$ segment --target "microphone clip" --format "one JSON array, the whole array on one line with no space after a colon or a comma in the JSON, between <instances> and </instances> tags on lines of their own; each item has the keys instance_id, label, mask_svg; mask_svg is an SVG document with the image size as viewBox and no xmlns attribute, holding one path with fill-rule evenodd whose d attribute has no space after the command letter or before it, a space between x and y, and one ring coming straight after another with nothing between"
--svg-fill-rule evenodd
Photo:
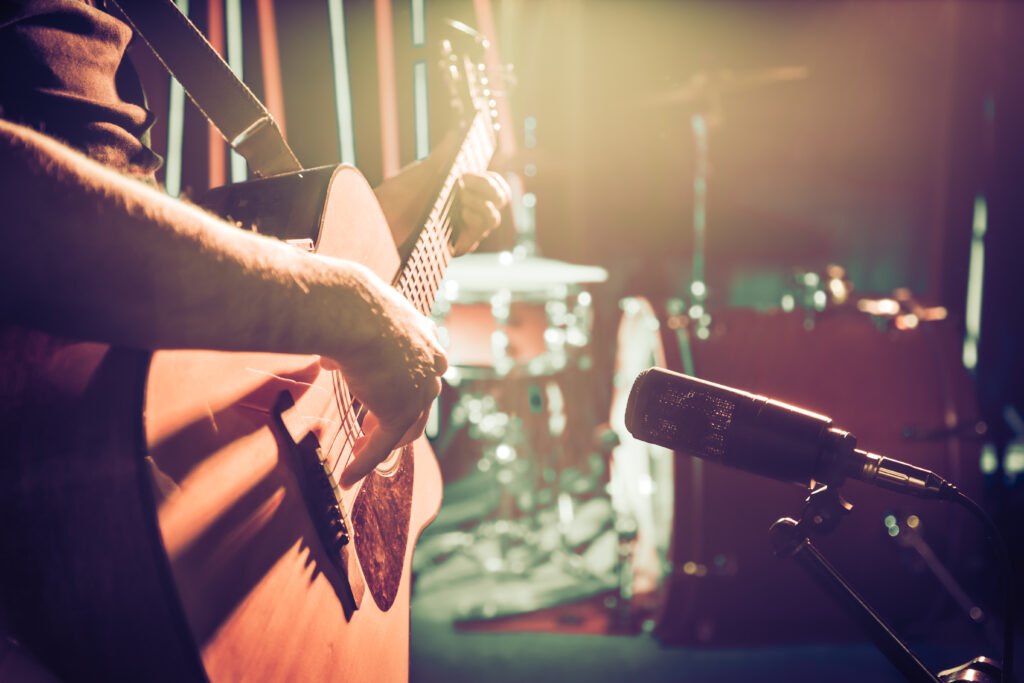
<instances>
[{"instance_id":1,"label":"microphone clip","mask_svg":"<svg viewBox=\"0 0 1024 683\"><path fill-rule=\"evenodd\" d=\"M843 517L850 514L854 507L839 494L838 487L831 487L827 485L815 487L806 499L799 526L801 531L809 536L828 534L837 528Z\"/></svg>"},{"instance_id":2,"label":"microphone clip","mask_svg":"<svg viewBox=\"0 0 1024 683\"><path fill-rule=\"evenodd\" d=\"M838 487L817 484L806 499L799 521L788 518L780 519L771 527L771 536L775 555L779 557L793 557L811 537L828 534L835 530L843 518L852 512L854 506L839 495Z\"/></svg>"}]
</instances>

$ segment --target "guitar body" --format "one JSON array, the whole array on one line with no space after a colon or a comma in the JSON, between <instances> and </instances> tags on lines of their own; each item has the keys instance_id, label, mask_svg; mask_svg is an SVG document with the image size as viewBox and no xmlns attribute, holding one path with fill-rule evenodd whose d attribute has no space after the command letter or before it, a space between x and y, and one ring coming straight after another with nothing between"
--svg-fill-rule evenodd
<instances>
[{"instance_id":1,"label":"guitar body","mask_svg":"<svg viewBox=\"0 0 1024 683\"><path fill-rule=\"evenodd\" d=\"M63 680L200 681L402 681L408 678L410 569L415 540L439 509L442 478L425 438L399 450L348 492L336 484L360 432L359 412L338 373L321 371L317 357L198 351L146 352L64 340L16 327L0 327L0 637L10 634ZM478 65L449 53L448 72L466 118L460 147L445 162L434 204L425 209L419 230L398 251L376 196L357 170L346 166L312 169L212 190L205 203L213 212L324 255L357 261L391 282L422 314L429 312L449 258L455 191L462 173L485 171L496 147L493 96Z\"/></svg>"},{"instance_id":2,"label":"guitar body","mask_svg":"<svg viewBox=\"0 0 1024 683\"><path fill-rule=\"evenodd\" d=\"M415 539L439 509L441 486L439 468L424 438L392 455L387 473L374 472L340 497L353 526L344 561L323 544L297 443L312 433L331 462L348 458L355 423L349 400L335 373L322 372L315 357L194 351L140 352L61 340L12 327L4 330L0 395L5 443L0 468L0 585L3 623L61 678L97 680L404 680L408 677L409 571ZM303 191L323 194L315 242L318 253L356 260L390 280L400 260L372 191L355 168L341 167L323 173ZM276 187L286 199L291 179L272 179L250 183L265 200ZM286 212L291 226L309 218L299 208Z\"/></svg>"},{"instance_id":3,"label":"guitar body","mask_svg":"<svg viewBox=\"0 0 1024 683\"><path fill-rule=\"evenodd\" d=\"M159 506L159 524L187 619L211 680L404 680L408 677L410 568L415 539L440 508L441 472L424 437L397 456L412 473L411 496L396 494L408 509L393 509L387 489L397 477L374 473L341 496L345 509L351 512L361 488L374 486L375 522L387 537L378 547L359 549L377 554L388 553L400 576L392 604L378 604L368 568L350 562L348 577L335 567L319 537L306 503L299 468L287 443L300 441L306 432L315 434L325 453L336 451L344 464L349 447L340 448L338 396L332 373L320 371L316 357L186 351L154 353L146 399L146 433L153 460L179 486ZM322 228L315 246L318 253L358 261L389 281L400 264L390 232L371 189L355 168L341 167L329 174ZM368 586L357 609L347 614L339 594L347 581ZM281 391L288 391L296 404L284 414L288 435L273 423L274 407ZM364 538L356 527L353 542L358 545ZM395 537L402 537L401 547L388 547Z\"/></svg>"},{"instance_id":4,"label":"guitar body","mask_svg":"<svg viewBox=\"0 0 1024 683\"><path fill-rule=\"evenodd\" d=\"M0 617L1 626L63 680L202 680L200 661L183 618L159 534L149 477L145 466L141 408L149 356L144 352L111 349L99 344L77 343L10 326L0 333L0 432L3 436L0 476Z\"/></svg>"}]
</instances>

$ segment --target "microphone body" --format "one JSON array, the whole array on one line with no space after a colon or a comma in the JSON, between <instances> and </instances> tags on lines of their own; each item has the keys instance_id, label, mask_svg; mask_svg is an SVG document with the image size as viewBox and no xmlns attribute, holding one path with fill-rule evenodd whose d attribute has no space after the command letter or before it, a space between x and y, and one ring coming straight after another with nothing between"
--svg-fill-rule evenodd
<instances>
[{"instance_id":1,"label":"microphone body","mask_svg":"<svg viewBox=\"0 0 1024 683\"><path fill-rule=\"evenodd\" d=\"M679 452L778 480L807 486L814 482L837 486L848 477L893 490L926 498L949 498L957 489L931 471L857 449L855 436L834 427L830 418L778 401L659 368L652 368L641 373L635 381L627 402L625 422L628 430L638 439L666 447Z\"/></svg>"}]
</instances>

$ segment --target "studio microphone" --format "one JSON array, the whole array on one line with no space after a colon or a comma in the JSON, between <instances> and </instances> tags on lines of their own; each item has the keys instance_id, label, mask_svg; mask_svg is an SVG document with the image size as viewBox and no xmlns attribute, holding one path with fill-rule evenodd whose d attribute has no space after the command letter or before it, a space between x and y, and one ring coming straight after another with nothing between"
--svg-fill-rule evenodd
<instances>
[{"instance_id":1,"label":"studio microphone","mask_svg":"<svg viewBox=\"0 0 1024 683\"><path fill-rule=\"evenodd\" d=\"M782 402L655 367L641 372L635 381L627 401L625 423L628 430L637 439L728 466L782 481L810 485L812 481L837 486L846 478L853 478L884 488L925 498L953 499L958 489L931 471L856 448L856 438L849 433L833 427L830 418Z\"/></svg>"}]
</instances>

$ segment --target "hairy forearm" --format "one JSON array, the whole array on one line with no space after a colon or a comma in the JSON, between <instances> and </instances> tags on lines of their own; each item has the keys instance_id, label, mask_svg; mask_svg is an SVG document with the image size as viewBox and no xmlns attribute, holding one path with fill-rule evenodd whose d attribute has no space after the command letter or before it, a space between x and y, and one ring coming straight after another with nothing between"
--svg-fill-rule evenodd
<instances>
[{"instance_id":1,"label":"hairy forearm","mask_svg":"<svg viewBox=\"0 0 1024 683\"><path fill-rule=\"evenodd\" d=\"M0 120L0 276L3 318L66 336L146 348L202 348L313 353L340 355L370 343L379 332L373 326L375 276L357 264L306 254L276 240L244 232L196 208L167 197L141 183L111 171L41 135Z\"/></svg>"}]
</instances>

